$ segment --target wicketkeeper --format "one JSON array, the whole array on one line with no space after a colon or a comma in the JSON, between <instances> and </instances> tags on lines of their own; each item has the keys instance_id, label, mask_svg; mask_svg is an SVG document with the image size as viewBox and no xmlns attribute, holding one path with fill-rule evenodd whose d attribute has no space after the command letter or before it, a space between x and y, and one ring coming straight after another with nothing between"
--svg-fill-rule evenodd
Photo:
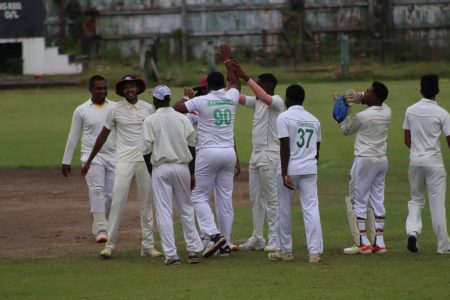
<instances>
[{"instance_id":1,"label":"wicketkeeper","mask_svg":"<svg viewBox=\"0 0 450 300\"><path fill-rule=\"evenodd\" d=\"M339 124L344 135L356 134L354 149L355 159L350 173L349 194L345 198L349 224L354 241L354 246L344 249L344 254L371 253L383 253L387 251L384 241L384 223L385 219L384 196L385 177L388 167L388 162L386 157L387 135L391 120L391 110L384 102L388 95L388 89L383 83L376 81L364 92L347 91L346 95L336 99L332 115ZM353 117L348 116L350 106L357 103L367 104L368 108L358 113ZM366 233L366 218L368 225L371 241Z\"/></svg>"}]
</instances>

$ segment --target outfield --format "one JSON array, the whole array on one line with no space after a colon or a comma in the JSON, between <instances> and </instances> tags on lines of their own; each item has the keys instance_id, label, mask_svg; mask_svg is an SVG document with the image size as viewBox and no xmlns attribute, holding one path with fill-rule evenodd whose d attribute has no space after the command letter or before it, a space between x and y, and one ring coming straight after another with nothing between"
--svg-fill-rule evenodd
<instances>
[{"instance_id":1,"label":"outfield","mask_svg":"<svg viewBox=\"0 0 450 300\"><path fill-rule=\"evenodd\" d=\"M305 83L306 96L305 107L320 119L322 127L322 140L319 167L319 197L324 239L323 261L318 265L307 265L303 227L297 203L293 213L294 245L294 262L270 263L263 252L236 252L228 259L212 258L194 266L183 264L177 268L163 266L162 260L144 259L137 256L137 249L121 252L119 257L110 261L103 261L96 256L80 254L74 257L36 258L0 258L0 299L73 299L200 299L215 298L282 299L315 298L346 299L369 298L404 299L444 299L450 297L449 276L450 256L435 255L435 238L431 228L428 207L423 210L424 231L420 239L420 253L416 255L407 252L404 227L409 189L407 180L408 150L403 143L402 123L405 109L420 98L418 81L385 81L391 92L386 103L392 108L393 116L388 142L389 169L386 182L386 241L389 251L384 255L375 255L351 257L342 255L342 249L352 243L348 230L343 199L347 189L347 177L353 158L353 137L343 137L331 115L331 92L341 93L350 88L364 90L371 82ZM0 168L34 167L55 168L60 166L73 109L87 97L87 90L80 88L1 91L0 110ZM252 111L241 107L237 112L235 130L239 156L242 163L248 162L251 149L250 135ZM251 215L248 204L236 209L233 236L234 241L244 241L251 233ZM438 103L450 111L450 82L442 78ZM447 168L450 160L447 147L442 147ZM174 100L181 96L182 88L174 89ZM277 90L284 97L285 85L280 85ZM181 242L181 231L178 223L177 238ZM2 227L0 218L0 243L5 243L1 233ZM109 98L118 100L111 89ZM144 100L151 100L146 94ZM78 161L78 153L73 162Z\"/></svg>"}]
</instances>

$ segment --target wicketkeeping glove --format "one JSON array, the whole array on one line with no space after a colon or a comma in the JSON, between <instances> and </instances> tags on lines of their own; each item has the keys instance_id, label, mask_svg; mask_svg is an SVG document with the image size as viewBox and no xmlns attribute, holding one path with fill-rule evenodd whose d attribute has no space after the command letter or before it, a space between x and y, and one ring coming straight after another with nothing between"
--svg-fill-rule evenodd
<instances>
[{"instance_id":1,"label":"wicketkeeping glove","mask_svg":"<svg viewBox=\"0 0 450 300\"><path fill-rule=\"evenodd\" d=\"M361 103L363 98L364 94L363 92L357 92L353 90L347 90L345 94L345 99L348 105L359 104Z\"/></svg>"},{"instance_id":2,"label":"wicketkeeping glove","mask_svg":"<svg viewBox=\"0 0 450 300\"><path fill-rule=\"evenodd\" d=\"M345 96L341 95L343 96L340 96L335 100L332 113L333 118L339 123L341 123L346 117L348 113L349 107L345 99Z\"/></svg>"}]
</instances>

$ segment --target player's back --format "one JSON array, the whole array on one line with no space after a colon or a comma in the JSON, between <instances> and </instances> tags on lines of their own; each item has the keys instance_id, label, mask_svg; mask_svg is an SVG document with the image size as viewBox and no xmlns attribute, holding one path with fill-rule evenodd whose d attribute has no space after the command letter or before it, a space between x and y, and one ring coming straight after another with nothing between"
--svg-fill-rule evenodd
<instances>
[{"instance_id":1,"label":"player's back","mask_svg":"<svg viewBox=\"0 0 450 300\"><path fill-rule=\"evenodd\" d=\"M421 157L430 159L434 158L438 161L442 161L442 157L439 138L442 132L446 135L450 135L450 118L448 112L439 106L435 101L425 98L407 108L405 115L405 124L411 133L411 159L416 160Z\"/></svg>"},{"instance_id":2,"label":"player's back","mask_svg":"<svg viewBox=\"0 0 450 300\"><path fill-rule=\"evenodd\" d=\"M277 120L278 134L279 137L284 137L288 134L290 141L290 152L291 156L289 166L288 174L292 175L313 174L317 174L317 161L316 157L317 153L317 142L320 142L321 138L320 122L316 117L307 111L300 105L290 106L288 110L280 114Z\"/></svg>"},{"instance_id":3,"label":"player's back","mask_svg":"<svg viewBox=\"0 0 450 300\"><path fill-rule=\"evenodd\" d=\"M236 107L239 101L239 91L233 88L227 91L222 90L216 91L212 91L206 95L194 98L184 103L189 112L197 111L198 115L198 121L197 132L198 136L197 149L206 148L211 148L234 147L234 122Z\"/></svg>"}]
</instances>

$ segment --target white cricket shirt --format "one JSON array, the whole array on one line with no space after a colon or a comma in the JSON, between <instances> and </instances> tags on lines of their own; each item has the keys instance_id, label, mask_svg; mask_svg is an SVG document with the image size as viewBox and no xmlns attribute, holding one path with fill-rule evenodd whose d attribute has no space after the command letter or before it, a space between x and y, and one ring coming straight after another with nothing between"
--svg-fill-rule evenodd
<instances>
[{"instance_id":1,"label":"white cricket shirt","mask_svg":"<svg viewBox=\"0 0 450 300\"><path fill-rule=\"evenodd\" d=\"M187 164L192 160L192 156L189 150L188 146L195 147L196 139L196 134L194 129L188 118L184 115L177 112L171 107L163 107L156 110L156 112L145 119L143 127L144 131L144 141L145 145L144 154L152 153L151 158L151 164L157 166L163 163L182 163Z\"/></svg>"},{"instance_id":2,"label":"white cricket shirt","mask_svg":"<svg viewBox=\"0 0 450 300\"><path fill-rule=\"evenodd\" d=\"M290 137L290 156L288 168L288 175L298 175L317 174L317 161L316 157L317 153L317 142L321 142L321 134L320 123L318 119L310 113L305 110L303 106L297 105L289 107L286 111L281 113L277 120L278 138Z\"/></svg>"},{"instance_id":3,"label":"white cricket shirt","mask_svg":"<svg viewBox=\"0 0 450 300\"><path fill-rule=\"evenodd\" d=\"M62 163L65 164L70 165L72 160L74 151L81 135L81 154L90 154L95 144L97 138L103 127L108 112L114 107L116 103L106 99L105 103L101 106L94 104L90 98L89 100L77 107L74 112ZM115 131L112 131L107 140L97 155L100 158L107 160L116 160Z\"/></svg>"},{"instance_id":4,"label":"white cricket shirt","mask_svg":"<svg viewBox=\"0 0 450 300\"><path fill-rule=\"evenodd\" d=\"M133 105L125 100L121 100L114 108L109 111L104 126L109 130L116 129L116 134L117 162L132 162L143 161L143 121L155 111L152 105L146 102L139 100Z\"/></svg>"},{"instance_id":5,"label":"white cricket shirt","mask_svg":"<svg viewBox=\"0 0 450 300\"><path fill-rule=\"evenodd\" d=\"M423 98L413 105L407 108L403 125L403 129L410 130L411 134L410 161L410 165L423 166L443 166L443 162L439 138L441 132L446 136L450 136L450 117L448 112L442 108L433 100Z\"/></svg>"},{"instance_id":6,"label":"white cricket shirt","mask_svg":"<svg viewBox=\"0 0 450 300\"><path fill-rule=\"evenodd\" d=\"M388 130L391 122L391 109L384 103L380 106L372 106L358 113L353 117L347 116L344 121L340 123L341 130L344 135L350 135L356 133L356 136L354 146L354 156L375 157L386 156Z\"/></svg>"},{"instance_id":7,"label":"white cricket shirt","mask_svg":"<svg viewBox=\"0 0 450 300\"><path fill-rule=\"evenodd\" d=\"M277 133L277 125L276 121L278 116L284 109L284 103L281 97L275 94L272 98L272 104L268 105L254 97L245 96L245 106L255 109L254 113L252 127L252 141L253 151L272 151L279 152L279 141Z\"/></svg>"},{"instance_id":8,"label":"white cricket shirt","mask_svg":"<svg viewBox=\"0 0 450 300\"><path fill-rule=\"evenodd\" d=\"M232 88L226 91L222 90L216 91L212 91L206 95L192 98L192 99L185 102L186 107L189 112L197 111L198 115L198 121L197 132L198 138L197 145L197 149L208 148L217 148L234 147L234 118L237 104L239 103L239 90Z\"/></svg>"}]
</instances>

